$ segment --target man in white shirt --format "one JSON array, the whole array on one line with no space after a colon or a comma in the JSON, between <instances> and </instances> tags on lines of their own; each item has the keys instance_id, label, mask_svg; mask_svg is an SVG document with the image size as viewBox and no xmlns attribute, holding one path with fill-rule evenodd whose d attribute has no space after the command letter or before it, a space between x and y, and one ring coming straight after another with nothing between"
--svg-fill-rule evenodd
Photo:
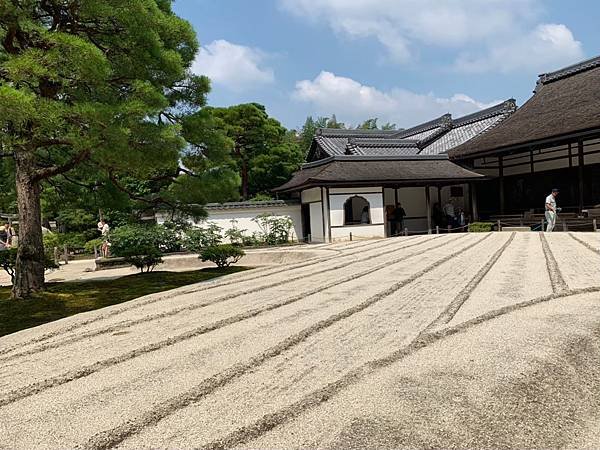
<instances>
[{"instance_id":1,"label":"man in white shirt","mask_svg":"<svg viewBox=\"0 0 600 450\"><path fill-rule=\"evenodd\" d=\"M559 189L553 188L551 194L546 197L545 204L545 216L547 224L546 232L552 232L554 228L556 223L556 219L558 210L556 202L556 198L559 192Z\"/></svg>"}]
</instances>

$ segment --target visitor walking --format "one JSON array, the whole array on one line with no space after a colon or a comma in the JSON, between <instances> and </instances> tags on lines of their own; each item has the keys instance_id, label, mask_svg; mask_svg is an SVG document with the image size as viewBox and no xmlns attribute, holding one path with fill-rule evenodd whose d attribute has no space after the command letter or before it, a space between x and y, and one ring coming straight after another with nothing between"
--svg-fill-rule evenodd
<instances>
[{"instance_id":1,"label":"visitor walking","mask_svg":"<svg viewBox=\"0 0 600 450\"><path fill-rule=\"evenodd\" d=\"M109 238L110 227L102 218L98 224L98 229L102 236L103 241L101 249L101 253L103 258L109 258L109 249L110 245Z\"/></svg>"},{"instance_id":2,"label":"visitor walking","mask_svg":"<svg viewBox=\"0 0 600 450\"><path fill-rule=\"evenodd\" d=\"M559 193L559 189L553 188L551 194L546 197L545 204L545 216L547 224L546 232L552 232L555 226L556 222L557 214L561 209L557 207L556 198Z\"/></svg>"}]
</instances>

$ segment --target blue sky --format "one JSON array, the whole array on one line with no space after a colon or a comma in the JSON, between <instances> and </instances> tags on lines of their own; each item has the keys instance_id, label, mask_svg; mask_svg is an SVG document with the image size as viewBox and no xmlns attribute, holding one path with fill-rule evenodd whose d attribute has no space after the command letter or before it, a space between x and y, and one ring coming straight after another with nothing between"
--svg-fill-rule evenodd
<instances>
[{"instance_id":1,"label":"blue sky","mask_svg":"<svg viewBox=\"0 0 600 450\"><path fill-rule=\"evenodd\" d=\"M520 106L530 95L538 73L547 72L600 53L600 35L596 19L600 16L600 3L592 0L563 1L521 0L176 0L174 10L193 24L202 46L192 70L211 77L214 86L208 100L212 106L223 106L252 101L264 104L269 113L289 128L300 128L307 115L326 116L336 113L338 120L351 124L373 117L407 127L449 112L457 117L514 96Z\"/></svg>"}]
</instances>

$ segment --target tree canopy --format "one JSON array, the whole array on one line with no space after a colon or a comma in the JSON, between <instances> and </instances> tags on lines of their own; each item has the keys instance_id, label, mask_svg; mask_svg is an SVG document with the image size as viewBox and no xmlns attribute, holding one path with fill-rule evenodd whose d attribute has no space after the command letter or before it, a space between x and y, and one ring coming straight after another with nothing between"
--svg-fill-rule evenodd
<instances>
[{"instance_id":1,"label":"tree canopy","mask_svg":"<svg viewBox=\"0 0 600 450\"><path fill-rule=\"evenodd\" d=\"M201 113L210 86L207 77L193 75L189 70L199 45L190 24L173 14L170 0L98 0L91 2L55 0L6 0L0 3L0 103L1 155L13 163L21 234L13 295L20 298L43 287L43 251L40 226L42 189L53 182L56 188L75 177L84 186L93 181L125 193L136 200L156 206L163 204L176 207L205 200L207 187L214 192L230 192L237 181L227 158L233 143L214 133L212 118ZM205 131L196 132L197 124Z\"/></svg>"}]
</instances>

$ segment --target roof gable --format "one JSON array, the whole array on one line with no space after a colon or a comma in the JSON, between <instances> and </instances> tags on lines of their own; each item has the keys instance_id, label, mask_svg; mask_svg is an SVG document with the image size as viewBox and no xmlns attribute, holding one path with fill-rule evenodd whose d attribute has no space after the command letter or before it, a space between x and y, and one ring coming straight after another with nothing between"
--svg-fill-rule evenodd
<instances>
[{"instance_id":1,"label":"roof gable","mask_svg":"<svg viewBox=\"0 0 600 450\"><path fill-rule=\"evenodd\" d=\"M513 114L500 124L484 134L466 142L450 151L450 156L454 158L464 158L479 154L501 151L508 148L515 148L532 145L549 139L557 140L576 133L600 133L600 57L550 73L540 75L533 96Z\"/></svg>"}]
</instances>

